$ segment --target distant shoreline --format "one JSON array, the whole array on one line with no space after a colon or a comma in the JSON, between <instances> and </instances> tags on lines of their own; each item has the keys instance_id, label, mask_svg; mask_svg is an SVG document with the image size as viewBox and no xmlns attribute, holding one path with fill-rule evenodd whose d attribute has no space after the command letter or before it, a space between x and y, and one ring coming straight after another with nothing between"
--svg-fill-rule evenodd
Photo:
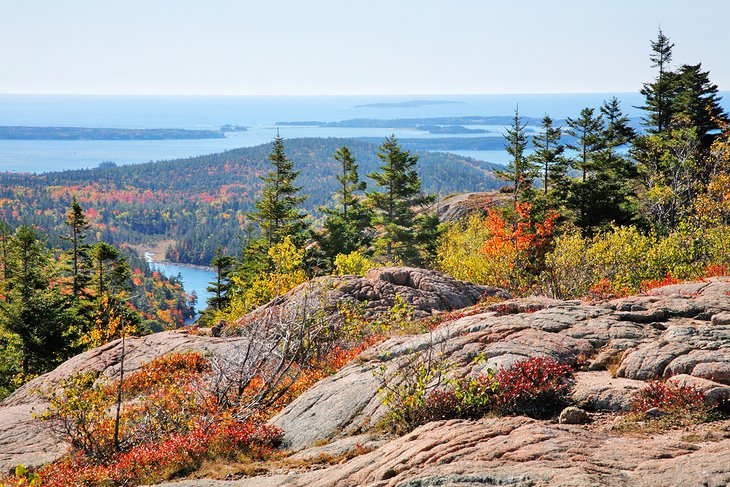
<instances>
[{"instance_id":1,"label":"distant shoreline","mask_svg":"<svg viewBox=\"0 0 730 487\"><path fill-rule=\"evenodd\" d=\"M170 265L187 268L201 270L209 272L215 272L214 267L193 264L174 262L167 260L155 260L154 257L155 253L147 251L143 255L146 261L150 264Z\"/></svg>"},{"instance_id":2,"label":"distant shoreline","mask_svg":"<svg viewBox=\"0 0 730 487\"><path fill-rule=\"evenodd\" d=\"M0 140L104 140L192 140L225 138L225 132L218 130L161 129L133 129L111 128L65 127L17 126L0 126ZM242 127L232 127L232 129L246 130Z\"/></svg>"}]
</instances>

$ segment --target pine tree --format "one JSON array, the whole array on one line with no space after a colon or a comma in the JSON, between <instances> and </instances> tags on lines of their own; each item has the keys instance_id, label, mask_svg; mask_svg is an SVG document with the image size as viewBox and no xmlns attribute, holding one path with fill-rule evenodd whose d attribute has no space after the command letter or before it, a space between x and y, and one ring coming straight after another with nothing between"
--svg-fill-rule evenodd
<instances>
[{"instance_id":1,"label":"pine tree","mask_svg":"<svg viewBox=\"0 0 730 487\"><path fill-rule=\"evenodd\" d=\"M675 95L672 105L672 111L675 118L684 117L683 123L694 127L703 143L704 148L709 149L713 138L709 133L715 131L719 132L723 121L727 120L727 116L720 104L720 98L718 94L718 87L709 80L709 72L701 70L701 64L681 66L674 79Z\"/></svg>"},{"instance_id":2,"label":"pine tree","mask_svg":"<svg viewBox=\"0 0 730 487\"><path fill-rule=\"evenodd\" d=\"M500 178L513 184L513 199L515 204L523 198L529 191L532 187L533 181L537 175L537 170L534 163L528 158L524 154L528 141L525 129L527 125L522 123L519 113L519 109L516 108L511 127L507 129L504 137L506 140L505 149L511 157L511 161L505 170L495 171L495 175Z\"/></svg>"},{"instance_id":3,"label":"pine tree","mask_svg":"<svg viewBox=\"0 0 730 487\"><path fill-rule=\"evenodd\" d=\"M284 151L283 140L278 134L273 143L272 151L268 157L274 169L265 176L261 178L264 182L263 198L255 204L256 210L250 215L253 220L258 223L268 247L281 242L286 235L290 236L297 245L303 245L309 225L305 220L305 214L297 208L308 196L298 196L301 187L294 186L294 182L299 173L293 169L293 162L289 160Z\"/></svg>"},{"instance_id":4,"label":"pine tree","mask_svg":"<svg viewBox=\"0 0 730 487\"><path fill-rule=\"evenodd\" d=\"M373 222L379 232L373 244L388 260L398 259L405 265L419 264L428 250L423 247L426 236L437 232L432 215L422 212L417 215L415 209L419 207L424 208L435 201L435 197L424 195L421 190L421 180L416 171L418 157L402 150L393 134L380 146L378 156L382 162L381 171L368 174L369 178L373 179L382 191L371 191L367 193L368 204L374 211Z\"/></svg>"},{"instance_id":5,"label":"pine tree","mask_svg":"<svg viewBox=\"0 0 730 487\"><path fill-rule=\"evenodd\" d=\"M8 263L11 270L10 277L4 288L5 299L0 301L0 321L3 327L19 337L22 359L21 366L23 374L27 376L46 372L79 351L74 345L76 339L75 332L77 328L76 317L61 293L59 288L53 284L57 277L50 254L31 226L19 226L10 241Z\"/></svg>"},{"instance_id":6,"label":"pine tree","mask_svg":"<svg viewBox=\"0 0 730 487\"><path fill-rule=\"evenodd\" d=\"M216 249L214 260L211 261L211 266L216 269L216 280L211 283L205 290L213 294L207 301L208 306L215 309L216 311L225 309L230 302L230 291L231 287L230 276L230 271L235 261L234 257L223 255L221 246Z\"/></svg>"},{"instance_id":7,"label":"pine tree","mask_svg":"<svg viewBox=\"0 0 730 487\"><path fill-rule=\"evenodd\" d=\"M530 157L530 161L539 166L542 173L543 191L546 196L552 183L561 181L565 176L566 169L565 165L565 161L562 155L565 148L560 142L561 138L561 128L553 126L553 120L546 114L542 120L541 130L538 134L533 136L532 140L535 150L534 154Z\"/></svg>"},{"instance_id":8,"label":"pine tree","mask_svg":"<svg viewBox=\"0 0 730 487\"><path fill-rule=\"evenodd\" d=\"M10 226L7 224L5 220L0 219L0 264L2 267L2 280L7 281L10 276L10 268L8 264L9 254L9 247L11 236Z\"/></svg>"},{"instance_id":9,"label":"pine tree","mask_svg":"<svg viewBox=\"0 0 730 487\"><path fill-rule=\"evenodd\" d=\"M657 37L657 41L651 41L651 50L650 59L653 67L659 70L653 83L645 83L640 91L645 97L645 105L640 108L648 113L643 122L650 133L661 133L667 129L673 117L674 84L675 74L671 70L672 50L674 46L660 28Z\"/></svg>"},{"instance_id":10,"label":"pine tree","mask_svg":"<svg viewBox=\"0 0 730 487\"><path fill-rule=\"evenodd\" d=\"M577 153L575 157L571 160L571 166L575 169L581 172L583 183L587 180L588 174L595 169L595 160L599 153L603 148L603 140L601 135L604 128L603 121L600 115L594 116L595 109L590 108L584 108L580 113L579 118L575 119L568 117L566 121L569 128L566 133L575 139L573 143L566 146Z\"/></svg>"},{"instance_id":11,"label":"pine tree","mask_svg":"<svg viewBox=\"0 0 730 487\"><path fill-rule=\"evenodd\" d=\"M79 298L83 289L88 285L91 279L90 260L90 246L85 243L86 236L86 232L89 228L89 224L84 215L82 207L74 196L65 221L70 231L70 235L60 237L71 243L71 248L68 253L71 264L72 292L75 299Z\"/></svg>"},{"instance_id":12,"label":"pine tree","mask_svg":"<svg viewBox=\"0 0 730 487\"><path fill-rule=\"evenodd\" d=\"M330 268L337 254L348 254L368 244L368 236L365 231L371 225L371 213L362 204L360 195L366 188L366 183L360 180L358 172L358 165L347 146L343 146L336 153L334 157L341 165L342 172L336 177L340 185L335 195L336 206L332 208L322 208L321 210L326 216L323 232L318 235L318 240Z\"/></svg>"}]
</instances>

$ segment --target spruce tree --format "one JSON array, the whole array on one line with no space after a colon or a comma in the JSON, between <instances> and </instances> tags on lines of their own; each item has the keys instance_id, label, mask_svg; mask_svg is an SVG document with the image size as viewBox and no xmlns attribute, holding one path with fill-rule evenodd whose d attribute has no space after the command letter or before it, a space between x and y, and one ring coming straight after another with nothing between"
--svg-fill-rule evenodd
<instances>
[{"instance_id":1,"label":"spruce tree","mask_svg":"<svg viewBox=\"0 0 730 487\"><path fill-rule=\"evenodd\" d=\"M595 160L603 146L602 132L604 128L603 120L600 115L596 116L594 114L595 110L591 108L584 108L580 113L579 117L575 119L568 117L566 121L568 126L567 134L574 138L574 142L566 146L577 154L571 161L571 166L580 172L582 181L586 181L589 173L595 169Z\"/></svg>"},{"instance_id":2,"label":"spruce tree","mask_svg":"<svg viewBox=\"0 0 730 487\"><path fill-rule=\"evenodd\" d=\"M366 188L366 183L360 180L358 172L358 164L346 145L335 152L334 158L341 164L341 172L337 177L339 187L335 194L336 205L332 208L322 208L321 210L326 216L323 232L318 235L318 240L327 261L330 267L337 254L347 254L357 250L368 244L368 236L365 231L371 225L371 213L362 204L360 195Z\"/></svg>"},{"instance_id":3,"label":"spruce tree","mask_svg":"<svg viewBox=\"0 0 730 487\"><path fill-rule=\"evenodd\" d=\"M374 190L367 193L368 204L374 211L373 223L376 227L377 233L374 243L376 249L388 260L396 259L407 265L417 265L430 256L426 255L432 247L424 245L437 230L433 216L425 212L416 213L416 208L424 208L435 201L435 197L424 195L421 189L421 180L416 171L417 156L401 149L395 136L391 134L379 148L378 156L382 163L380 167L381 171L368 174L369 178L373 179L381 190Z\"/></svg>"},{"instance_id":4,"label":"spruce tree","mask_svg":"<svg viewBox=\"0 0 730 487\"><path fill-rule=\"evenodd\" d=\"M721 130L722 122L727 120L727 116L720 104L720 98L718 94L718 87L709 80L709 71L702 71L701 63L694 65L682 65L674 78L675 94L672 105L672 111L676 119L685 118L681 123L694 127L703 143L704 148L709 149L713 138L709 133Z\"/></svg>"},{"instance_id":5,"label":"spruce tree","mask_svg":"<svg viewBox=\"0 0 730 487\"><path fill-rule=\"evenodd\" d=\"M214 260L211 261L211 266L215 268L216 272L216 278L205 290L213 294L207 301L207 305L216 310L216 311L225 309L230 302L230 291L231 287L230 276L230 271L235 261L234 257L223 255L221 246L216 249Z\"/></svg>"},{"instance_id":6,"label":"spruce tree","mask_svg":"<svg viewBox=\"0 0 730 487\"><path fill-rule=\"evenodd\" d=\"M263 196L255 205L256 210L250 215L254 221L258 223L268 247L281 242L285 236L289 235L298 246L303 245L308 227L304 214L298 207L308 197L297 195L301 189L293 184L300 171L293 170L293 162L286 156L282 137L277 135L273 142L272 151L268 157L274 169L261 178L264 182Z\"/></svg>"},{"instance_id":7,"label":"spruce tree","mask_svg":"<svg viewBox=\"0 0 730 487\"><path fill-rule=\"evenodd\" d=\"M69 235L60 237L70 242L71 248L67 254L70 261L72 284L72 291L74 299L78 300L83 290L89 283L91 279L90 258L90 246L85 243L86 232L90 226L84 215L82 208L74 195L70 208L67 213L65 222L69 229Z\"/></svg>"},{"instance_id":8,"label":"spruce tree","mask_svg":"<svg viewBox=\"0 0 730 487\"><path fill-rule=\"evenodd\" d=\"M9 248L11 236L10 228L5 220L0 219L0 264L2 267L2 280L7 281L10 276L10 268L8 264L9 260Z\"/></svg>"},{"instance_id":9,"label":"spruce tree","mask_svg":"<svg viewBox=\"0 0 730 487\"><path fill-rule=\"evenodd\" d=\"M650 133L662 133L668 128L673 116L673 103L675 86L674 82L675 74L671 70L672 50L674 46L660 28L657 37L656 41L651 41L651 50L650 59L653 67L659 70L653 83L645 83L640 91L645 97L645 105L639 108L647 112L644 123Z\"/></svg>"},{"instance_id":10,"label":"spruce tree","mask_svg":"<svg viewBox=\"0 0 730 487\"><path fill-rule=\"evenodd\" d=\"M522 123L519 113L519 109L516 108L512 123L503 136L506 140L505 149L511 157L510 162L505 170L495 171L495 175L500 178L513 184L513 199L515 204L528 194L532 187L533 181L537 175L537 168L530 158L527 158L524 153L526 149L528 140L525 129L527 124Z\"/></svg>"},{"instance_id":11,"label":"spruce tree","mask_svg":"<svg viewBox=\"0 0 730 487\"><path fill-rule=\"evenodd\" d=\"M76 317L68 302L61 293L59 287L53 284L57 279L51 256L31 226L19 226L9 243L8 265L11 271L10 276L4 287L5 299L0 301L0 325L19 337L22 360L21 365L22 373L27 376L46 372L79 351L75 346L77 326Z\"/></svg>"},{"instance_id":12,"label":"spruce tree","mask_svg":"<svg viewBox=\"0 0 730 487\"><path fill-rule=\"evenodd\" d=\"M530 156L530 161L540 167L542 183L543 183L543 192L546 196L553 182L558 183L564 179L566 170L564 157L562 157L565 147L560 143L561 137L561 128L553 126L553 119L546 114L542 120L542 124L540 132L532 137L532 141L535 149L534 155Z\"/></svg>"}]
</instances>

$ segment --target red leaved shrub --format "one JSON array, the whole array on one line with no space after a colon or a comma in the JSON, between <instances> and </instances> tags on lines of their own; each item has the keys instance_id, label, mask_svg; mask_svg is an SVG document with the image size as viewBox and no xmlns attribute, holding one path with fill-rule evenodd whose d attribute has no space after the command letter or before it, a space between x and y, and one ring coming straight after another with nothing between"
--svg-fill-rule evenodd
<instances>
[{"instance_id":1,"label":"red leaved shrub","mask_svg":"<svg viewBox=\"0 0 730 487\"><path fill-rule=\"evenodd\" d=\"M498 384L498 393L496 397L496 409L498 413L508 415L525 415L536 418L543 418L550 417L566 404L569 391L572 386L572 370L570 366L562 364L551 358L543 357L535 357L524 360L518 361L508 369L502 369L496 374L495 379Z\"/></svg>"},{"instance_id":2,"label":"red leaved shrub","mask_svg":"<svg viewBox=\"0 0 730 487\"><path fill-rule=\"evenodd\" d=\"M642 413L653 408L657 408L663 411L671 413L680 413L703 412L708 410L705 400L705 395L703 391L693 386L683 385L662 381L650 381L645 388L641 390L632 405L632 411Z\"/></svg>"}]
</instances>

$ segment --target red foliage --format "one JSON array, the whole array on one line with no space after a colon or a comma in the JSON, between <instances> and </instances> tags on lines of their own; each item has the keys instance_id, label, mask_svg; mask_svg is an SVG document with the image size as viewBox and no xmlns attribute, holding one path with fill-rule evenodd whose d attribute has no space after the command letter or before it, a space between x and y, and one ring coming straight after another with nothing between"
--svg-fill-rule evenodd
<instances>
[{"instance_id":1,"label":"red foliage","mask_svg":"<svg viewBox=\"0 0 730 487\"><path fill-rule=\"evenodd\" d=\"M640 391L638 396L632 405L632 410L636 412L643 412L655 407L667 412L689 412L706 410L705 394L699 388L662 381L650 381L644 389Z\"/></svg>"},{"instance_id":2,"label":"red foliage","mask_svg":"<svg viewBox=\"0 0 730 487\"><path fill-rule=\"evenodd\" d=\"M642 281L641 288L642 292L647 292L653 289L665 286L682 283L682 281L673 277L669 271L664 278L660 280L652 280Z\"/></svg>"},{"instance_id":3,"label":"red foliage","mask_svg":"<svg viewBox=\"0 0 730 487\"><path fill-rule=\"evenodd\" d=\"M551 358L543 357L536 357L516 362L510 369L500 369L495 378L499 386L499 393L496 398L497 410L503 414L522 414L538 418L549 417L566 402L567 395L572 385L572 370L570 366L562 364Z\"/></svg>"},{"instance_id":4,"label":"red foliage","mask_svg":"<svg viewBox=\"0 0 730 487\"><path fill-rule=\"evenodd\" d=\"M427 396L421 412L424 423L431 421L450 419L458 417L458 412L460 404L453 389L450 388L446 389L436 389L430 392Z\"/></svg>"},{"instance_id":5,"label":"red foliage","mask_svg":"<svg viewBox=\"0 0 730 487\"><path fill-rule=\"evenodd\" d=\"M625 297L630 295L631 293L627 288L621 288L617 289L608 278L603 278L595 285L589 289L588 299L601 301Z\"/></svg>"},{"instance_id":6,"label":"red foliage","mask_svg":"<svg viewBox=\"0 0 730 487\"><path fill-rule=\"evenodd\" d=\"M124 391L128 393L138 393L160 388L161 386L175 382L184 384L210 370L210 363L201 353L192 352L190 353L174 353L156 358L125 380L124 385Z\"/></svg>"},{"instance_id":7,"label":"red foliage","mask_svg":"<svg viewBox=\"0 0 730 487\"><path fill-rule=\"evenodd\" d=\"M145 482L153 482L162 478L197 467L206 455L213 454L232 457L239 453L251 458L259 459L271 454L274 446L280 442L283 431L273 426L238 422L234 421L226 425L218 425L208 429L200 427L187 434L174 435L164 441L142 444L118 455L106 464L96 464L78 457L71 456L61 461L50 464L40 470L44 486L57 487L94 484L133 485Z\"/></svg>"},{"instance_id":8,"label":"red foliage","mask_svg":"<svg viewBox=\"0 0 730 487\"><path fill-rule=\"evenodd\" d=\"M708 277L726 276L730 275L730 264L716 264L714 265L710 265L706 267L705 272L705 276Z\"/></svg>"}]
</instances>

